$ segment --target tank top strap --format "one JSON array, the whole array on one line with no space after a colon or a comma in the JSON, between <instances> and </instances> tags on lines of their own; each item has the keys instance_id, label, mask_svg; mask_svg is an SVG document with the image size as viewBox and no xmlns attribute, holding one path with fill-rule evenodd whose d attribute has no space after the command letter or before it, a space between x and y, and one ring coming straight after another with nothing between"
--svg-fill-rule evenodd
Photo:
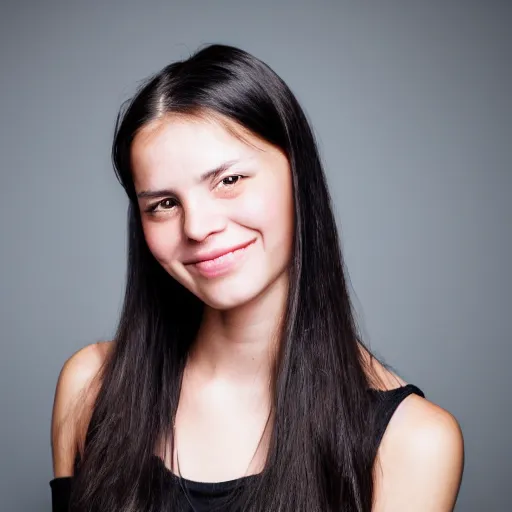
<instances>
[{"instance_id":1,"label":"tank top strap","mask_svg":"<svg viewBox=\"0 0 512 512\"><path fill-rule=\"evenodd\" d=\"M394 413L402 401L410 395L415 394L421 396L419 397L426 398L422 390L413 384L406 384L406 385L390 390L371 390L373 400L375 405L376 423L376 446L378 446Z\"/></svg>"}]
</instances>

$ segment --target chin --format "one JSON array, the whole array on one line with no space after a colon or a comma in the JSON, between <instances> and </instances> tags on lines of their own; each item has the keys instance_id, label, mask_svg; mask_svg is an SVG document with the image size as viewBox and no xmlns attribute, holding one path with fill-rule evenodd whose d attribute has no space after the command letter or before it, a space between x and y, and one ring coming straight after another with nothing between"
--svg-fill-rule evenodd
<instances>
[{"instance_id":1,"label":"chin","mask_svg":"<svg viewBox=\"0 0 512 512\"><path fill-rule=\"evenodd\" d=\"M230 294L205 294L199 298L204 302L204 304L207 306L217 310L226 311L241 307L250 302L257 294L237 293L232 293Z\"/></svg>"},{"instance_id":2,"label":"chin","mask_svg":"<svg viewBox=\"0 0 512 512\"><path fill-rule=\"evenodd\" d=\"M207 290L201 290L197 295L204 303L207 306L217 310L221 310L225 311L241 307L250 302L260 294L265 287L253 282L251 284L246 278L242 285L235 282L229 283L230 282L219 283L218 285Z\"/></svg>"}]
</instances>

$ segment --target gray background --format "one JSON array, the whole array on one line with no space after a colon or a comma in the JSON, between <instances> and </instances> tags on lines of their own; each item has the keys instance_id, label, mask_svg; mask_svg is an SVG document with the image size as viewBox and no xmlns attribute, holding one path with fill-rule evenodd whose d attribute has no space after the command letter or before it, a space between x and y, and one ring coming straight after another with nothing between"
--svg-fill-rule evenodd
<instances>
[{"instance_id":1,"label":"gray background","mask_svg":"<svg viewBox=\"0 0 512 512\"><path fill-rule=\"evenodd\" d=\"M365 1L345 2L141 1L31 1L1 3L0 50L1 273L0 290L2 338L0 366L0 510L9 512L50 510L50 417L56 380L64 360L83 345L112 336L120 307L124 284L126 199L111 170L109 155L114 120L119 104L132 93L140 80L175 59L186 57L201 44L217 42L238 45L266 61L287 81L304 106L316 131L335 201L346 258L362 327L372 346L409 381L419 385L431 400L450 410L460 421L466 440L466 466L457 511L511 511L509 482L511 471L509 366L511 355L511 189L511 2L502 1Z\"/></svg>"}]
</instances>

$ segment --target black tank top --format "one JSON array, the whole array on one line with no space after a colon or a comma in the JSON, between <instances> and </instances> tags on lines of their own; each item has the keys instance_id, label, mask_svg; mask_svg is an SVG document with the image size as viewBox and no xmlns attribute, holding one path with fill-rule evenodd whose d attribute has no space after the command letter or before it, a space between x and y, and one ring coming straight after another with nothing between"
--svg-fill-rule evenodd
<instances>
[{"instance_id":1,"label":"black tank top","mask_svg":"<svg viewBox=\"0 0 512 512\"><path fill-rule=\"evenodd\" d=\"M181 512L207 512L218 503L223 501L235 487L250 479L258 478L258 475L250 475L238 479L214 483L198 482L178 477L165 466L163 460L155 454L153 459L156 466L166 473L171 484L181 487L182 492L186 492L188 498L187 503L191 502L193 506L189 505ZM375 442L379 445L389 422L398 405L409 395L414 394L424 397L423 392L417 387L411 384L394 389L385 391L369 390L375 397L375 403L378 408L378 421ZM59 477L51 480L50 484L52 496L52 512L67 512L73 483L73 477Z\"/></svg>"}]
</instances>

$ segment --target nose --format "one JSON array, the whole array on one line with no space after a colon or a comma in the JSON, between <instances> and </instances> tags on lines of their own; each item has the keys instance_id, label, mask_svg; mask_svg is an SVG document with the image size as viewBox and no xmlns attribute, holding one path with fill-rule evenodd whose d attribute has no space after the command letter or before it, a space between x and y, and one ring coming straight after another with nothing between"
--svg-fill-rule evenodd
<instances>
[{"instance_id":1,"label":"nose","mask_svg":"<svg viewBox=\"0 0 512 512\"><path fill-rule=\"evenodd\" d=\"M226 217L219 206L212 201L204 200L198 201L183 207L183 230L184 234L188 239L199 242L204 240L212 234L222 231L226 226Z\"/></svg>"}]
</instances>

